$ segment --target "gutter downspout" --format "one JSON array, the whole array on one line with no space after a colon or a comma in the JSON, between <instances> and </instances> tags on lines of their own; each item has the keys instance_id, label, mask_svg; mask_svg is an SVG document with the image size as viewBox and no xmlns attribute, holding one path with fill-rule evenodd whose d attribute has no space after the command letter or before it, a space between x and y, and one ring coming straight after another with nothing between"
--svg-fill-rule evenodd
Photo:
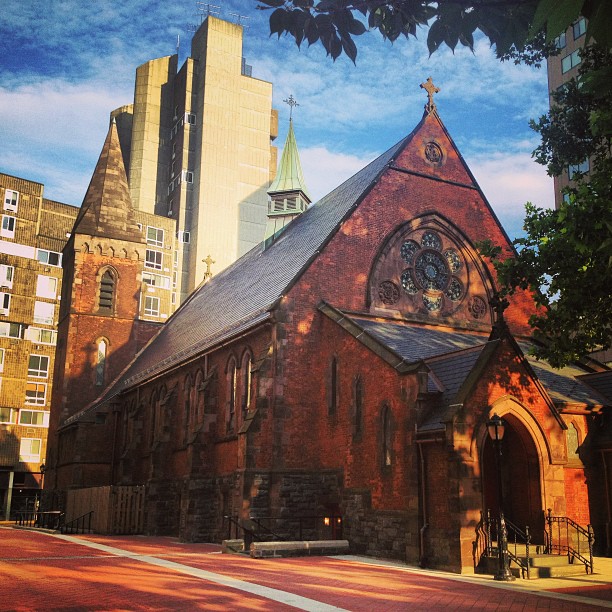
<instances>
[{"instance_id":1,"label":"gutter downspout","mask_svg":"<svg viewBox=\"0 0 612 612\"><path fill-rule=\"evenodd\" d=\"M431 438L416 440L419 454L420 478L420 498L421 506L422 524L419 530L419 563L420 567L427 567L428 561L425 552L426 547L425 536L427 530L429 529L428 516L426 470L426 463L422 445L429 443L437 443L442 441L441 439Z\"/></svg>"}]
</instances>

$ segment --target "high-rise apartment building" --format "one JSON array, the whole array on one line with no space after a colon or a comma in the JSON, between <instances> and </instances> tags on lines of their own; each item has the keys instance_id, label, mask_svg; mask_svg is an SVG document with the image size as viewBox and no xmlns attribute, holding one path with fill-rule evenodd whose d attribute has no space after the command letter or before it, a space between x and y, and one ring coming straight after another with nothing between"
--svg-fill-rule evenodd
<instances>
[{"instance_id":1,"label":"high-rise apartment building","mask_svg":"<svg viewBox=\"0 0 612 612\"><path fill-rule=\"evenodd\" d=\"M179 250L175 300L180 303L203 279L206 271L205 259L210 256L215 263L213 272L217 273L264 239L267 210L267 190L276 169L276 148L270 144L277 134L277 114L272 108L272 83L253 78L242 54L242 26L209 16L194 35L191 45L191 53L179 70L177 54L148 61L136 70L134 103L114 110L134 209L168 217L176 221Z\"/></svg>"},{"instance_id":2,"label":"high-rise apartment building","mask_svg":"<svg viewBox=\"0 0 612 612\"><path fill-rule=\"evenodd\" d=\"M44 471L41 466L45 459L57 334L56 329L62 277L62 251L77 216L78 208L43 198L43 184L0 173L1 228L0 235L0 516L8 518L12 510L25 510L26 500L34 500L39 490Z\"/></svg>"},{"instance_id":3,"label":"high-rise apartment building","mask_svg":"<svg viewBox=\"0 0 612 612\"><path fill-rule=\"evenodd\" d=\"M556 39L557 46L560 51L558 55L549 57L547 61L550 98L551 105L553 104L552 93L571 79L578 77L578 67L581 63L580 50L584 45L587 24L585 18L581 18ZM562 189L570 184L571 179L576 172L586 173L589 169L589 160L587 159L577 165L568 167L560 176L554 177L555 203L557 209L563 200Z\"/></svg>"}]
</instances>

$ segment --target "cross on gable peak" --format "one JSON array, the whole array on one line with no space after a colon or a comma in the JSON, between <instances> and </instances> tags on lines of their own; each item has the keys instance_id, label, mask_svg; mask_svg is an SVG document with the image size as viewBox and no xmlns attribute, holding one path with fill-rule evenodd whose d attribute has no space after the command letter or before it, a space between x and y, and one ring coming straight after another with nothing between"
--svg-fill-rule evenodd
<instances>
[{"instance_id":1,"label":"cross on gable peak","mask_svg":"<svg viewBox=\"0 0 612 612\"><path fill-rule=\"evenodd\" d=\"M440 92L440 88L434 85L433 81L431 76L427 78L426 83L420 83L420 88L425 89L428 95L428 100L425 106L426 113L430 113L436 110L436 105L433 99L434 94Z\"/></svg>"}]
</instances>

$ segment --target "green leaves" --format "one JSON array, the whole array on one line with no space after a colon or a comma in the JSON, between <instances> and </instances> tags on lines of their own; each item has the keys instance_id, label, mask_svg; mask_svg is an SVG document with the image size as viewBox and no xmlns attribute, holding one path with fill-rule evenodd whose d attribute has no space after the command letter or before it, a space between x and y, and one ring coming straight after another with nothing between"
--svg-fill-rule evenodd
<instances>
[{"instance_id":1,"label":"green leaves","mask_svg":"<svg viewBox=\"0 0 612 612\"><path fill-rule=\"evenodd\" d=\"M587 40L593 39L607 48L612 48L612 2L608 0L438 0L262 0L258 0L257 8L261 10L275 9L270 18L270 34L286 34L294 37L298 46L306 39L309 45L320 41L334 61L344 52L352 61L356 62L357 48L354 38L370 30L378 30L383 38L392 42L401 37L416 36L418 27L429 28L427 42L430 55L444 45L453 50L460 44L473 50L474 34L478 29L486 35L500 57L521 53L536 41L541 49L540 35L544 30L549 43L582 15L588 19ZM542 60L536 56L534 63Z\"/></svg>"}]
</instances>

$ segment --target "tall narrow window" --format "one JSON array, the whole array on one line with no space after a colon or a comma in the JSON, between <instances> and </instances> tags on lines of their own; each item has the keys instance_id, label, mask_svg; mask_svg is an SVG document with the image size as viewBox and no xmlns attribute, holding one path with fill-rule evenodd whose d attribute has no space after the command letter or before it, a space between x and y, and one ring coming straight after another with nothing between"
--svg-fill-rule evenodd
<instances>
[{"instance_id":1,"label":"tall narrow window","mask_svg":"<svg viewBox=\"0 0 612 612\"><path fill-rule=\"evenodd\" d=\"M363 397L364 393L363 386L363 382L361 376L357 374L354 384L354 433L356 437L361 436L363 429Z\"/></svg>"},{"instance_id":2,"label":"tall narrow window","mask_svg":"<svg viewBox=\"0 0 612 612\"><path fill-rule=\"evenodd\" d=\"M185 444L188 440L190 428L192 424L191 403L191 389L192 387L191 378L188 374L185 380L183 388L184 426L184 438Z\"/></svg>"},{"instance_id":3,"label":"tall narrow window","mask_svg":"<svg viewBox=\"0 0 612 612\"><path fill-rule=\"evenodd\" d=\"M242 419L244 423L251 402L251 393L252 375L251 371L252 361L251 355L247 352L243 357L242 366L242 392L241 396L242 406Z\"/></svg>"},{"instance_id":4,"label":"tall narrow window","mask_svg":"<svg viewBox=\"0 0 612 612\"><path fill-rule=\"evenodd\" d=\"M387 404L383 404L381 419L382 421L382 452L383 468L391 466L392 462L392 433L391 412L390 408Z\"/></svg>"},{"instance_id":5,"label":"tall narrow window","mask_svg":"<svg viewBox=\"0 0 612 612\"><path fill-rule=\"evenodd\" d=\"M95 386L103 386L105 377L105 370L107 351L107 343L104 339L98 340L96 357L95 374Z\"/></svg>"},{"instance_id":6,"label":"tall narrow window","mask_svg":"<svg viewBox=\"0 0 612 612\"><path fill-rule=\"evenodd\" d=\"M227 374L227 393L228 397L227 404L228 408L227 423L227 432L229 433L234 431L235 427L236 396L237 392L237 371L235 359L232 357L228 365Z\"/></svg>"},{"instance_id":7,"label":"tall narrow window","mask_svg":"<svg viewBox=\"0 0 612 612\"><path fill-rule=\"evenodd\" d=\"M110 270L106 270L102 276L100 283L99 308L100 312L112 312L115 292L115 278Z\"/></svg>"},{"instance_id":8,"label":"tall narrow window","mask_svg":"<svg viewBox=\"0 0 612 612\"><path fill-rule=\"evenodd\" d=\"M331 361L329 375L329 396L328 409L329 415L335 415L338 407L338 359L334 356Z\"/></svg>"}]
</instances>

